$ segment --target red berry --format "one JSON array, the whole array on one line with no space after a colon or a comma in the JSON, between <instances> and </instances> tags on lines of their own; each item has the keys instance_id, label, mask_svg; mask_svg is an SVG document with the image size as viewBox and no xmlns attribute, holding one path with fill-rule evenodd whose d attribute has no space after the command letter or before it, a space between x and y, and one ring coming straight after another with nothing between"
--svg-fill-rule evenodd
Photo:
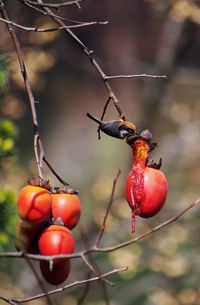
<instances>
[{"instance_id":1,"label":"red berry","mask_svg":"<svg viewBox=\"0 0 200 305\"><path fill-rule=\"evenodd\" d=\"M22 219L28 221L35 223L42 222L45 218L50 216L51 204L51 196L50 192L43 188L36 186L27 185L20 191L18 199L18 204L19 214Z\"/></svg>"},{"instance_id":2,"label":"red berry","mask_svg":"<svg viewBox=\"0 0 200 305\"><path fill-rule=\"evenodd\" d=\"M162 171L152 168L146 167L144 171L144 186L141 201L141 211L139 215L141 217L146 218L151 217L158 213L164 204L164 203L166 199L168 190L168 186L166 177ZM131 172L130 172L127 178L126 189L126 197L130 207L133 209L134 205L131 187Z\"/></svg>"},{"instance_id":3,"label":"red berry","mask_svg":"<svg viewBox=\"0 0 200 305\"><path fill-rule=\"evenodd\" d=\"M70 261L68 258L67 260L63 260L56 264L53 264L52 270L50 269L50 265L48 261L40 261L40 269L42 274L46 281L53 285L58 285L64 282L67 278L70 272Z\"/></svg>"},{"instance_id":4,"label":"red berry","mask_svg":"<svg viewBox=\"0 0 200 305\"><path fill-rule=\"evenodd\" d=\"M59 216L62 220L64 225L70 229L74 228L80 219L81 209L79 197L74 194L70 194L62 193L60 194L52 194L52 214L55 221Z\"/></svg>"}]
</instances>

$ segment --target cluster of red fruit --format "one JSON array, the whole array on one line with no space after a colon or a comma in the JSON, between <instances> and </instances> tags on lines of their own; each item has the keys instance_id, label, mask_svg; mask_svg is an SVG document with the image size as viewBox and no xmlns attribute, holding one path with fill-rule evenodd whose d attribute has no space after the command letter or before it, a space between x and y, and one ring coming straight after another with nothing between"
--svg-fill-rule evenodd
<instances>
[{"instance_id":1,"label":"cluster of red fruit","mask_svg":"<svg viewBox=\"0 0 200 305\"><path fill-rule=\"evenodd\" d=\"M29 253L38 254L48 256L73 253L75 244L71 229L73 229L79 221L81 212L80 201L77 195L65 193L53 193L43 187L30 185L27 185L20 191L18 199L18 208L20 219L17 226L16 243L17 249ZM51 267L49 261L40 261L40 268L43 276L48 282L54 285L59 285L68 277L70 270L70 259L54 259Z\"/></svg>"},{"instance_id":2,"label":"cluster of red fruit","mask_svg":"<svg viewBox=\"0 0 200 305\"><path fill-rule=\"evenodd\" d=\"M128 139L128 143L131 147L133 155L133 165L131 170L127 177L126 188L126 197L130 207L132 210L132 231L135 232L135 216L139 216L144 218L148 218L153 216L157 214L163 206L165 202L167 196L168 188L167 179L163 172L160 170L161 164L161 159L159 164L156 164L153 160L149 160L148 156L150 151L157 145L151 142L152 136L149 130L145 130L138 136L133 136Z\"/></svg>"}]
</instances>

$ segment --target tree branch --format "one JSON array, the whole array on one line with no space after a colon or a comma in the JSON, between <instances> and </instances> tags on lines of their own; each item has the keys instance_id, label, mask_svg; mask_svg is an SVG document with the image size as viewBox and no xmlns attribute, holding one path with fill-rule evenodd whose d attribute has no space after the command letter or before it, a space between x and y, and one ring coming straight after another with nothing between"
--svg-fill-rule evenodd
<instances>
[{"instance_id":1,"label":"tree branch","mask_svg":"<svg viewBox=\"0 0 200 305\"><path fill-rule=\"evenodd\" d=\"M107 91L108 95L113 102L116 109L117 109L119 116L123 116L124 115L122 110L119 104L119 102L112 89L107 79L106 80L106 75L94 57L94 52L87 47L70 29L68 29L64 22L62 20L58 19L56 15L51 11L49 7L45 7L45 3L41 0L37 0L38 5L40 5L51 18L52 19L58 24L63 27L65 32L72 40L76 42L76 43L82 50L88 58L95 69L99 75L103 82ZM32 5L34 6L33 2Z\"/></svg>"},{"instance_id":2,"label":"tree branch","mask_svg":"<svg viewBox=\"0 0 200 305\"><path fill-rule=\"evenodd\" d=\"M61 292L72 287L77 286L90 282L94 282L99 280L101 278L97 276L98 277L95 277L88 279L76 281L72 283L60 288L54 289L46 293L42 293L29 297L23 299L15 298L9 298L1 297L0 295L0 300L2 300L10 304L12 304L16 305L28 302L44 297ZM100 276L104 278L106 277L114 274L120 272L126 271L128 269L126 266L125 268L114 269L111 271L103 274Z\"/></svg>"},{"instance_id":3,"label":"tree branch","mask_svg":"<svg viewBox=\"0 0 200 305\"><path fill-rule=\"evenodd\" d=\"M135 74L125 75L121 75L105 76L105 78L106 80L111 79L126 78L162 78L166 79L168 77L164 75L156 75L146 74L142 73L144 74Z\"/></svg>"},{"instance_id":4,"label":"tree branch","mask_svg":"<svg viewBox=\"0 0 200 305\"><path fill-rule=\"evenodd\" d=\"M40 162L40 158L38 150L38 142L41 142L38 127L38 122L37 115L35 107L35 101L31 88L30 82L28 77L24 60L23 52L22 51L17 37L11 24L9 23L10 21L8 17L7 13L5 9L4 2L0 0L0 11L4 19L8 21L6 24L8 30L12 39L17 55L20 66L22 77L23 77L25 86L28 96L31 109L32 116L34 128L34 148L36 161L38 172L40 178L43 178L42 167L41 169ZM42 142L41 145L42 147Z\"/></svg>"},{"instance_id":5,"label":"tree branch","mask_svg":"<svg viewBox=\"0 0 200 305\"><path fill-rule=\"evenodd\" d=\"M50 261L54 259L64 259L69 258L71 259L80 258L84 255L85 256L91 253L102 253L111 252L116 250L127 246L138 242L139 241L162 229L162 228L166 227L180 219L182 216L195 207L200 203L200 198L198 198L198 199L189 205L179 213L175 216L171 218L157 226L146 232L134 238L122 243L113 246L100 248L95 245L90 247L90 249L83 251L78 252L71 254L66 255L64 254L60 255L48 256L30 254L26 254L26 256L33 260L41 261L40 260ZM3 252L5 253L0 253L0 258L24 258L24 253L22 252Z\"/></svg>"},{"instance_id":6,"label":"tree branch","mask_svg":"<svg viewBox=\"0 0 200 305\"><path fill-rule=\"evenodd\" d=\"M51 32L56 31L63 30L65 27L61 26L60 27L48 28L47 28L29 27L21 25L12 21L4 19L5 18L0 18L0 21L5 23L8 24L9 24L18 28L24 30L28 32L38 32L36 33ZM71 25L67 25L66 28L70 29L73 28L78 28L87 26L98 25L105 25L109 23L107 21L101 22L95 21L93 22L87 22Z\"/></svg>"},{"instance_id":7,"label":"tree branch","mask_svg":"<svg viewBox=\"0 0 200 305\"><path fill-rule=\"evenodd\" d=\"M27 263L31 269L39 285L46 297L47 303L49 305L53 305L53 304L49 295L48 294L48 293L40 278L37 273L33 264L29 258L25 256L25 258L27 262Z\"/></svg>"},{"instance_id":8,"label":"tree branch","mask_svg":"<svg viewBox=\"0 0 200 305\"><path fill-rule=\"evenodd\" d=\"M96 240L96 247L98 247L105 230L106 224L106 223L110 209L112 205L114 198L115 191L117 182L119 177L121 173L121 170L119 169L117 174L113 182L113 188L112 186L111 196L109 201L108 204L104 217L102 225Z\"/></svg>"},{"instance_id":9,"label":"tree branch","mask_svg":"<svg viewBox=\"0 0 200 305\"><path fill-rule=\"evenodd\" d=\"M24 0L25 3L27 3L37 6L48 7L53 8L57 8L55 9L62 7L64 7L70 5L74 5L74 4L76 5L84 0L78 0L68 1L60 3L46 3L42 4L29 0Z\"/></svg>"},{"instance_id":10,"label":"tree branch","mask_svg":"<svg viewBox=\"0 0 200 305\"><path fill-rule=\"evenodd\" d=\"M79 232L80 230L81 237L84 244L86 250L90 249L91 245L86 233L83 227L81 225ZM104 282L102 278L100 278L101 282L100 284L101 284L103 290L105 302L106 305L110 305L108 292L107 287L105 281ZM101 271L98 265L92 255L89 255L89 258L92 264L97 272L97 275L100 276L101 272ZM83 301L85 296L86 298L86 292L89 291L89 286L88 289L85 289L85 292L83 296L80 300L80 303L82 299ZM91 273L90 276L91 278ZM111 282L110 284L112 284Z\"/></svg>"}]
</instances>

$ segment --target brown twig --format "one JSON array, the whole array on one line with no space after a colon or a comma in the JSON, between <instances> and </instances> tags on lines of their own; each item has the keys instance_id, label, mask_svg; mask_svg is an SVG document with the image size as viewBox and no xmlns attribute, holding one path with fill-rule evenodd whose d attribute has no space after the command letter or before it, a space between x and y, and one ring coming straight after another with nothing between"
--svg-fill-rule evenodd
<instances>
[{"instance_id":1,"label":"brown twig","mask_svg":"<svg viewBox=\"0 0 200 305\"><path fill-rule=\"evenodd\" d=\"M88 48L70 29L67 29L67 27L63 21L58 18L57 17L51 10L49 7L45 7L45 3L41 0L37 0L38 5L44 9L47 14L59 25L63 27L65 32L72 40L76 42L76 43L83 51L88 58L95 69L98 73L102 80L106 88L109 97L113 102L118 112L119 116L123 116L123 112L120 107L119 102L112 89L107 79L106 80L106 75L94 57L94 55L93 51ZM32 5L34 6L33 2Z\"/></svg>"},{"instance_id":2,"label":"brown twig","mask_svg":"<svg viewBox=\"0 0 200 305\"><path fill-rule=\"evenodd\" d=\"M89 290L91 286L90 283L92 283L87 281L85 284L85 286L82 294L77 300L77 305L82 305L84 302L89 292ZM86 280L90 279L91 277L91 271L89 271L86 276Z\"/></svg>"},{"instance_id":3,"label":"brown twig","mask_svg":"<svg viewBox=\"0 0 200 305\"><path fill-rule=\"evenodd\" d=\"M152 234L169 225L173 223L183 216L186 213L200 203L200 199L197 199L197 200L184 209L184 210L174 217L173 217L157 226L143 234L142 234L135 238L129 240L125 242L121 243L117 245L106 248L101 248L103 249L98 248L98 252L111 252L116 250L127 246L137 242Z\"/></svg>"},{"instance_id":4,"label":"brown twig","mask_svg":"<svg viewBox=\"0 0 200 305\"><path fill-rule=\"evenodd\" d=\"M43 178L42 168L41 168L39 152L38 151L38 142L41 142L38 127L38 122L37 115L35 107L35 101L31 88L30 82L27 73L26 67L24 61L24 56L22 51L17 37L11 24L10 23L6 23L7 28L13 41L13 42L17 55L20 66L21 72L29 99L31 110L34 128L34 148L36 161L38 172L40 178ZM10 21L8 17L7 13L5 9L4 2L0 0L0 11L2 15L5 20ZM41 145L42 147L42 142Z\"/></svg>"},{"instance_id":5,"label":"brown twig","mask_svg":"<svg viewBox=\"0 0 200 305\"><path fill-rule=\"evenodd\" d=\"M94 55L93 51L88 48L67 26L60 18L59 16L54 14L46 4L41 0L37 0L37 5L43 8L42 13L49 16L50 17L58 24L62 27L66 34L70 36L70 38L74 40L83 51L90 61L93 66L94 67L101 78L106 88L108 94L108 98L103 112L102 117L104 117L108 104L112 101L116 108L120 117L123 117L125 120L125 116L119 104L119 102L112 89L108 81L109 79L120 78L141 77L150 77L159 78L163 78L166 76L160 76L143 74L133 75L125 75L107 76L99 65L94 57ZM26 4L31 4L33 8L34 6L35 8L35 4L31 1L27 1L21 0ZM100 139L100 133L98 130L99 137Z\"/></svg>"},{"instance_id":6,"label":"brown twig","mask_svg":"<svg viewBox=\"0 0 200 305\"><path fill-rule=\"evenodd\" d=\"M43 292L46 296L47 304L49 305L53 305L53 304L49 295L48 296L48 292L43 284L43 283L37 273L37 271L36 271L34 266L33 265L33 264L29 258L25 256L25 260L26 258L27 263L31 269L31 270L35 277L39 285Z\"/></svg>"},{"instance_id":7,"label":"brown twig","mask_svg":"<svg viewBox=\"0 0 200 305\"><path fill-rule=\"evenodd\" d=\"M81 257L83 261L93 273L99 277L99 279L101 279L106 283L112 286L114 286L114 284L106 279L103 279L101 276L95 269L86 257L84 253L83 254L82 252Z\"/></svg>"},{"instance_id":8,"label":"brown twig","mask_svg":"<svg viewBox=\"0 0 200 305\"><path fill-rule=\"evenodd\" d=\"M61 183L65 186L69 186L69 185L65 180L61 178L59 174L56 172L48 161L45 156L43 156L43 160L46 165L47 165L50 170L60 183Z\"/></svg>"},{"instance_id":9,"label":"brown twig","mask_svg":"<svg viewBox=\"0 0 200 305\"><path fill-rule=\"evenodd\" d=\"M84 244L86 250L90 249L91 245L86 233L83 227L81 225L80 230L80 232L82 240ZM106 305L110 305L109 297L108 292L105 281L104 282L102 278L100 278L103 291L104 295L104 297ZM101 271L98 265L94 259L92 255L89 255L89 258L92 264L97 272L97 275L100 276L101 272Z\"/></svg>"},{"instance_id":10,"label":"brown twig","mask_svg":"<svg viewBox=\"0 0 200 305\"><path fill-rule=\"evenodd\" d=\"M35 100L32 92L31 87L26 68L24 60L24 56L17 37L13 28L12 22L9 19L7 13L5 9L4 2L0 0L0 10L8 30L13 41L14 46L16 50L17 55L20 66L22 76L24 80L25 87L29 98L29 101L31 109L32 116L34 129L34 145L33 143L35 156L38 171L39 177L43 179L43 161L45 162L48 167L51 171L62 184L66 186L68 183L63 180L52 167L45 157L45 154L43 144L40 137L39 131L37 114L35 106Z\"/></svg>"},{"instance_id":11,"label":"brown twig","mask_svg":"<svg viewBox=\"0 0 200 305\"><path fill-rule=\"evenodd\" d=\"M60 288L54 289L46 293L42 293L29 297L23 299L15 298L9 298L1 297L0 295L0 300L2 300L10 304L12 304L16 305L36 300L37 299L41 298L58 293L62 292L67 289L84 284L88 282L94 282L99 280L100 279L98 276L89 279L76 281L72 283ZM114 269L109 272L102 274L101 277L106 277L114 274L120 272L125 271L129 268L126 267L124 268Z\"/></svg>"},{"instance_id":12,"label":"brown twig","mask_svg":"<svg viewBox=\"0 0 200 305\"><path fill-rule=\"evenodd\" d=\"M115 178L113 182L113 185L110 198L104 217L102 225L96 240L96 247L98 247L105 230L107 218L108 218L108 215L112 205L114 198L115 191L117 182L119 177L121 173L121 170L119 169Z\"/></svg>"},{"instance_id":13,"label":"brown twig","mask_svg":"<svg viewBox=\"0 0 200 305\"><path fill-rule=\"evenodd\" d=\"M30 254L26 254L27 257L34 260L43 260L48 261L59 258L60 259L70 258L72 259L77 258L81 258L83 254L85 256L91 253L101 253L112 252L119 249L138 242L139 241L164 228L180 219L180 218L190 210L197 206L200 202L200 198L189 205L188 206L175 216L171 218L157 226L142 234L134 238L127 241L113 246L100 248L95 245L93 246L89 249L84 251L73 253L74 254L64 255L46 256ZM24 258L24 253L22 252L3 252L5 253L0 253L0 258Z\"/></svg>"},{"instance_id":14,"label":"brown twig","mask_svg":"<svg viewBox=\"0 0 200 305\"><path fill-rule=\"evenodd\" d=\"M111 99L110 96L109 96L104 106L103 111L101 117L101 122L103 120L105 115L106 111ZM101 138L101 132L99 127L97 130L98 136L99 141Z\"/></svg>"}]
</instances>

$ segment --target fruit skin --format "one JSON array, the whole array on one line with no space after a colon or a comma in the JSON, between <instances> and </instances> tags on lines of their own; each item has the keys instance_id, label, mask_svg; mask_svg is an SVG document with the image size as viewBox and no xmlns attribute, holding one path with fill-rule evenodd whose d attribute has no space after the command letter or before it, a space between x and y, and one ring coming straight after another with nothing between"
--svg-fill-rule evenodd
<instances>
[{"instance_id":1,"label":"fruit skin","mask_svg":"<svg viewBox=\"0 0 200 305\"><path fill-rule=\"evenodd\" d=\"M43 231L40 237L39 242L39 248L40 254L48 256L63 254L69 254L73 253L75 244L74 239L70 230L69 231L66 227L59 225L52 225ZM61 259L57 259L53 262L57 264L63 260Z\"/></svg>"},{"instance_id":2,"label":"fruit skin","mask_svg":"<svg viewBox=\"0 0 200 305\"><path fill-rule=\"evenodd\" d=\"M51 204L52 200L50 192L43 188L36 186L27 185L20 191L18 199L18 208L20 217L24 220L29 221L34 223L38 223L42 221L47 217L50 217Z\"/></svg>"},{"instance_id":3,"label":"fruit skin","mask_svg":"<svg viewBox=\"0 0 200 305\"><path fill-rule=\"evenodd\" d=\"M162 171L152 168L146 167L144 171L144 186L141 201L141 210L139 216L144 218L148 218L153 216L157 214L161 209L163 206L166 199L168 190L168 186L166 177ZM131 193L131 172L130 172L127 178L126 187L126 197L130 207L132 209L134 205L133 205Z\"/></svg>"},{"instance_id":4,"label":"fruit skin","mask_svg":"<svg viewBox=\"0 0 200 305\"><path fill-rule=\"evenodd\" d=\"M75 227L78 222L80 218L81 212L80 200L79 199L75 194L70 194L63 193L59 194L52 194L52 214L55 221L59 216L62 220L64 225L71 230Z\"/></svg>"},{"instance_id":5,"label":"fruit skin","mask_svg":"<svg viewBox=\"0 0 200 305\"><path fill-rule=\"evenodd\" d=\"M63 260L59 263L55 264L53 264L52 270L50 270L50 266L48 261L40 261L40 269L42 274L46 281L53 285L59 285L64 282L67 278L70 272L70 268L71 266L70 261L68 258L67 260Z\"/></svg>"}]
</instances>

